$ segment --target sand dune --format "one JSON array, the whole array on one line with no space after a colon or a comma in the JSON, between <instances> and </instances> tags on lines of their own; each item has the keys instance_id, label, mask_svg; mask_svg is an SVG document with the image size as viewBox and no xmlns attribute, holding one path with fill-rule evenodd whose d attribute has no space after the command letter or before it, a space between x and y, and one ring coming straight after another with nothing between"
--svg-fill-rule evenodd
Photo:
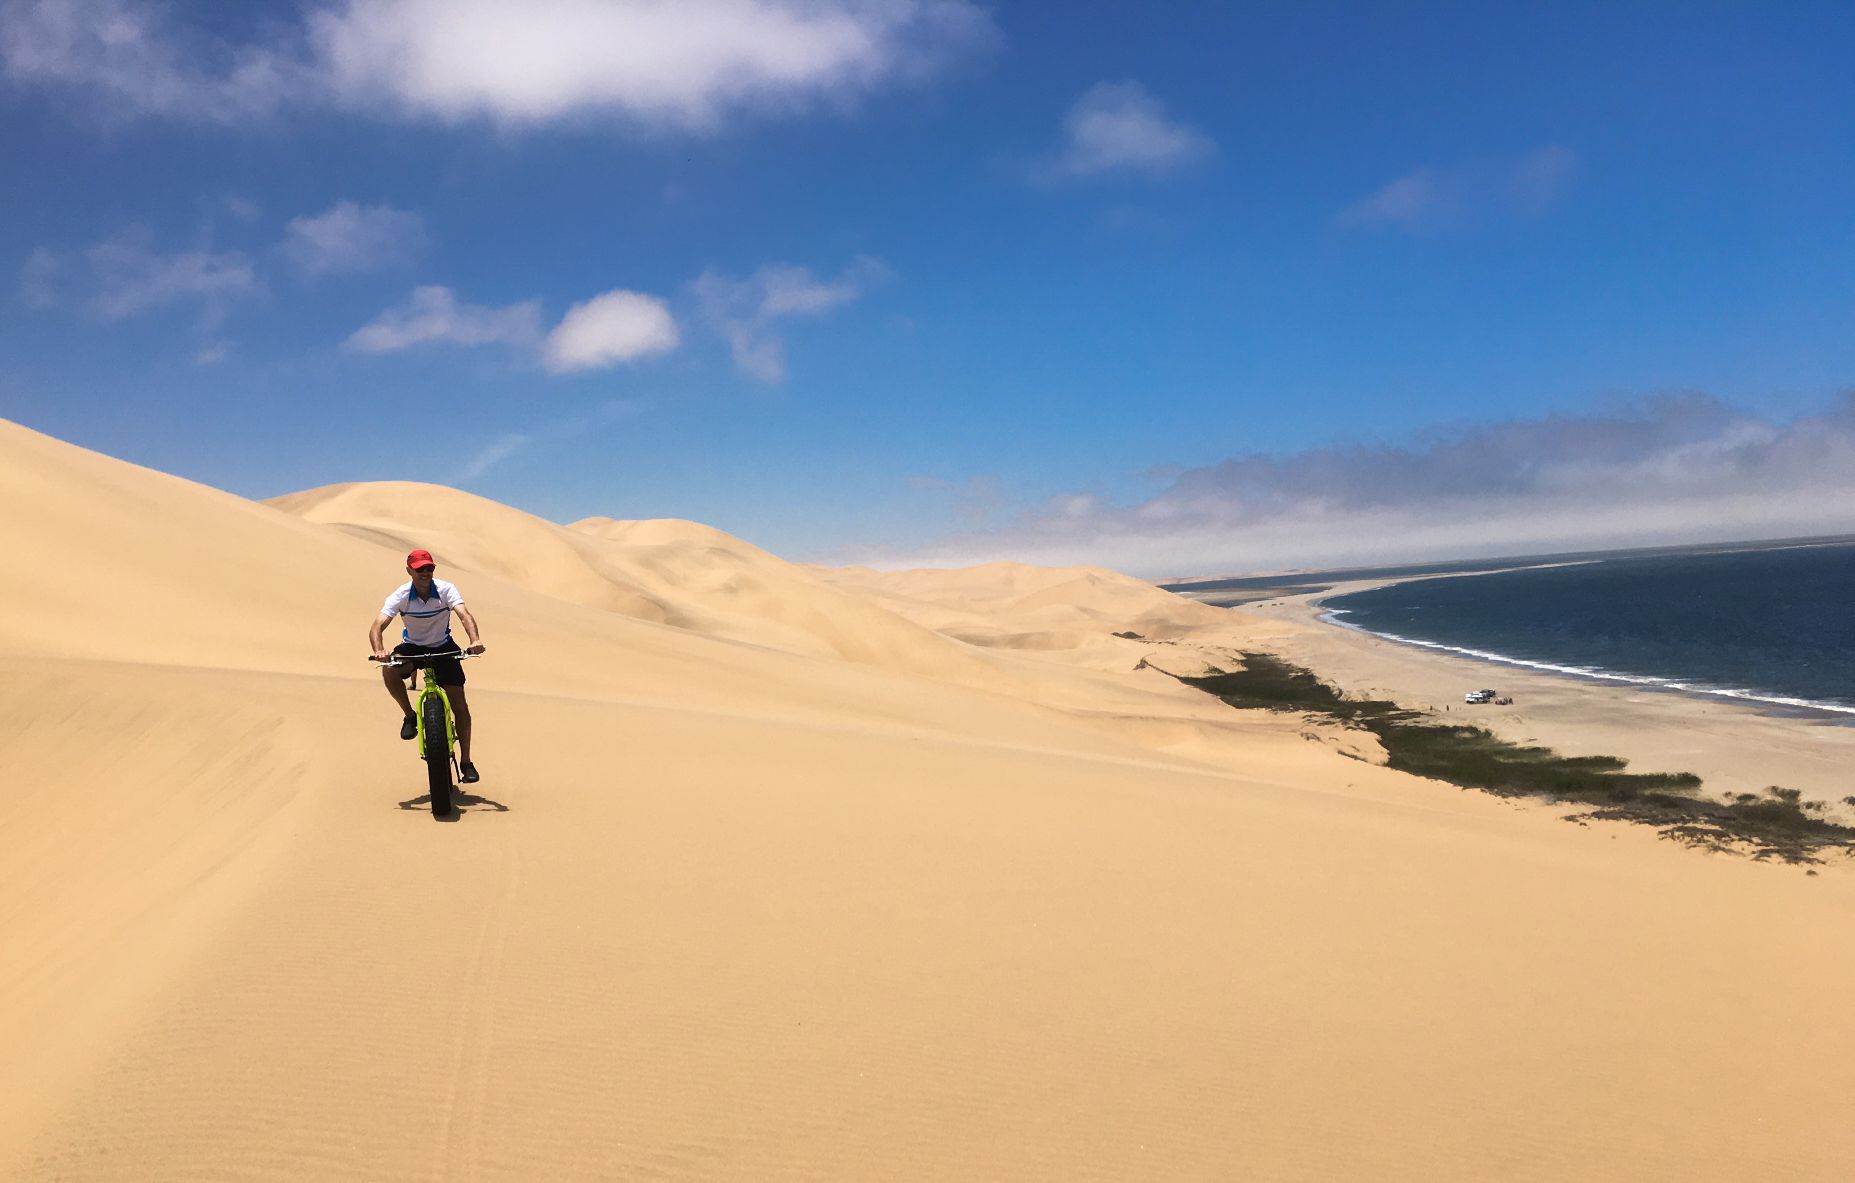
<instances>
[{"instance_id":1,"label":"sand dune","mask_svg":"<svg viewBox=\"0 0 1855 1183\"><path fill-rule=\"evenodd\" d=\"M1039 568L1015 563L999 562L958 570L930 569L880 573L866 568L818 569L822 578L922 610L929 605L944 610L961 608L987 620L1125 622L1149 618L1156 633L1174 632L1189 625L1230 625L1227 616L1138 580L1099 567Z\"/></svg>"},{"instance_id":2,"label":"sand dune","mask_svg":"<svg viewBox=\"0 0 1855 1183\"><path fill-rule=\"evenodd\" d=\"M1698 855L1625 827L1593 826L1391 772L1296 719L1232 712L1139 661L1201 662L1284 630L1273 618L1220 614L1108 572L1014 567L888 574L804 570L694 522L549 522L432 486L334 486L260 505L0 424L0 764L9 776L0 800L0 1177L26 1179L1845 1179L1855 1145L1835 1102L1855 1087L1855 1041L1838 1013L1855 960L1855 876ZM491 653L470 672L484 780L456 823L436 824L361 641L411 542L437 550L482 621Z\"/></svg>"},{"instance_id":3,"label":"sand dune","mask_svg":"<svg viewBox=\"0 0 1855 1183\"><path fill-rule=\"evenodd\" d=\"M1113 637L1113 620L1145 613L1161 630L1179 634L1190 620L1231 628L1231 617L1110 572L1011 570L1012 599L1034 596L1050 584L1089 581L1093 597L1078 601L1053 645L1038 646L1022 630L1046 628L1032 617L975 616L970 606L997 600L998 570L984 569L934 581L942 607L884 595L881 584L862 585L788 562L710 526L679 520L622 521L595 517L563 527L456 490L409 484L342 485L273 499L269 504L359 538L384 542L400 553L416 544L428 544L452 573L488 572L546 596L645 619L698 635L916 675L1005 698L1016 709L1028 704L1089 714L1093 732L1177 754L1176 731L1149 726L1154 716L1195 718L1200 728L1231 726L1219 707L1159 674L1103 681L1015 658L1010 649L1061 648L1071 667L1128 673L1148 651ZM1029 610L1048 618L1059 606L1044 603ZM1230 754L1198 746L1199 755L1221 760Z\"/></svg>"},{"instance_id":4,"label":"sand dune","mask_svg":"<svg viewBox=\"0 0 1855 1183\"><path fill-rule=\"evenodd\" d=\"M584 550L581 540L559 526L492 501L453 489L413 482L376 482L328 486L271 499L267 504L315 523L335 526L353 535L403 553L418 545L433 551L450 575L455 572L485 572L541 594L639 619L669 623L676 610L627 582L610 578Z\"/></svg>"},{"instance_id":5,"label":"sand dune","mask_svg":"<svg viewBox=\"0 0 1855 1183\"><path fill-rule=\"evenodd\" d=\"M435 486L399 483L332 486L274 499L270 505L404 552L414 545L427 545L450 572L488 573L536 593L708 636L779 649L984 683L997 673L965 646L887 612L865 599L824 586L806 571L711 527L676 521L617 522L593 518L566 528L473 495Z\"/></svg>"},{"instance_id":6,"label":"sand dune","mask_svg":"<svg viewBox=\"0 0 1855 1183\"><path fill-rule=\"evenodd\" d=\"M1114 633L1136 633L1146 638L1177 639L1205 629L1227 636L1238 626L1229 615L1163 591L1149 584L1100 568L1038 568L1003 561L963 570L919 570L884 573L862 568L819 571L822 579L867 594L893 611L946 634L987 648L1050 651L1090 649Z\"/></svg>"}]
</instances>

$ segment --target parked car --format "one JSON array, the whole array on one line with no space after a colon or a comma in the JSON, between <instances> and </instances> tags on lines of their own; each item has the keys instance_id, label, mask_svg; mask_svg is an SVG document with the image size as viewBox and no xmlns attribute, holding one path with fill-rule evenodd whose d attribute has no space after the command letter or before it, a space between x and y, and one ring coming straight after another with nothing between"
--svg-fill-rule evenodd
<instances>
[{"instance_id":1,"label":"parked car","mask_svg":"<svg viewBox=\"0 0 1855 1183\"><path fill-rule=\"evenodd\" d=\"M1465 704L1481 704L1494 702L1497 696L1495 691L1491 689L1483 689L1467 692L1464 697Z\"/></svg>"}]
</instances>

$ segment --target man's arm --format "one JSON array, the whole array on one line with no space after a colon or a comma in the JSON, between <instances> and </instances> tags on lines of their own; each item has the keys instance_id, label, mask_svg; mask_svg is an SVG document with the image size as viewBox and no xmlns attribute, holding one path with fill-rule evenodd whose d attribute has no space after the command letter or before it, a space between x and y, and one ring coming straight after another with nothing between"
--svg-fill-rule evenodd
<instances>
[{"instance_id":1,"label":"man's arm","mask_svg":"<svg viewBox=\"0 0 1855 1183\"><path fill-rule=\"evenodd\" d=\"M383 614L376 617L370 629L369 636L370 652L377 658L384 660L392 655L384 645L384 631L393 618Z\"/></svg>"},{"instance_id":2,"label":"man's arm","mask_svg":"<svg viewBox=\"0 0 1855 1183\"><path fill-rule=\"evenodd\" d=\"M475 653L483 653L486 647L480 642L479 627L474 617L465 605L459 604L453 610L454 614L462 624L469 639L468 652Z\"/></svg>"}]
</instances>

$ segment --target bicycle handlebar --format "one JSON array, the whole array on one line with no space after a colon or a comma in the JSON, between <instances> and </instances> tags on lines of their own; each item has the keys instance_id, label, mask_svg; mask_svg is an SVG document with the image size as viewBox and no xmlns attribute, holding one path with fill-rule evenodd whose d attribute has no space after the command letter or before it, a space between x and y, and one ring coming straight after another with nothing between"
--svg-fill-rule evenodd
<instances>
[{"instance_id":1,"label":"bicycle handlebar","mask_svg":"<svg viewBox=\"0 0 1855 1183\"><path fill-rule=\"evenodd\" d=\"M396 655L388 659L382 659L370 654L366 659L370 662L376 662L383 665L411 665L421 669L438 661L477 659L486 655L460 651L455 653L425 654L410 654Z\"/></svg>"}]
</instances>

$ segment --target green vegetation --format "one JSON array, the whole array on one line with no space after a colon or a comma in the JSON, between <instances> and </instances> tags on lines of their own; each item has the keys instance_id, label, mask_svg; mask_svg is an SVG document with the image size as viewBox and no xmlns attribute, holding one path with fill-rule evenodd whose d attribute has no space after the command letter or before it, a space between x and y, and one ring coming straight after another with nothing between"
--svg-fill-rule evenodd
<instances>
[{"instance_id":1,"label":"green vegetation","mask_svg":"<svg viewBox=\"0 0 1855 1183\"><path fill-rule=\"evenodd\" d=\"M1821 802L1800 802L1801 792L1772 785L1761 794L1743 793L1724 803L1697 796L1702 780L1691 773L1628 773L1625 760L1608 756L1568 757L1547 748L1510 743L1477 726L1446 724L1388 701L1348 699L1307 670L1264 653L1244 652L1242 670L1179 679L1236 707L1323 714L1377 736L1391 768L1505 796L1530 797L1583 804L1591 811L1574 816L1623 820L1656 826L1666 838L1699 847L1795 862L1818 862L1825 848L1855 849L1855 830L1809 815L1824 808Z\"/></svg>"}]
</instances>

